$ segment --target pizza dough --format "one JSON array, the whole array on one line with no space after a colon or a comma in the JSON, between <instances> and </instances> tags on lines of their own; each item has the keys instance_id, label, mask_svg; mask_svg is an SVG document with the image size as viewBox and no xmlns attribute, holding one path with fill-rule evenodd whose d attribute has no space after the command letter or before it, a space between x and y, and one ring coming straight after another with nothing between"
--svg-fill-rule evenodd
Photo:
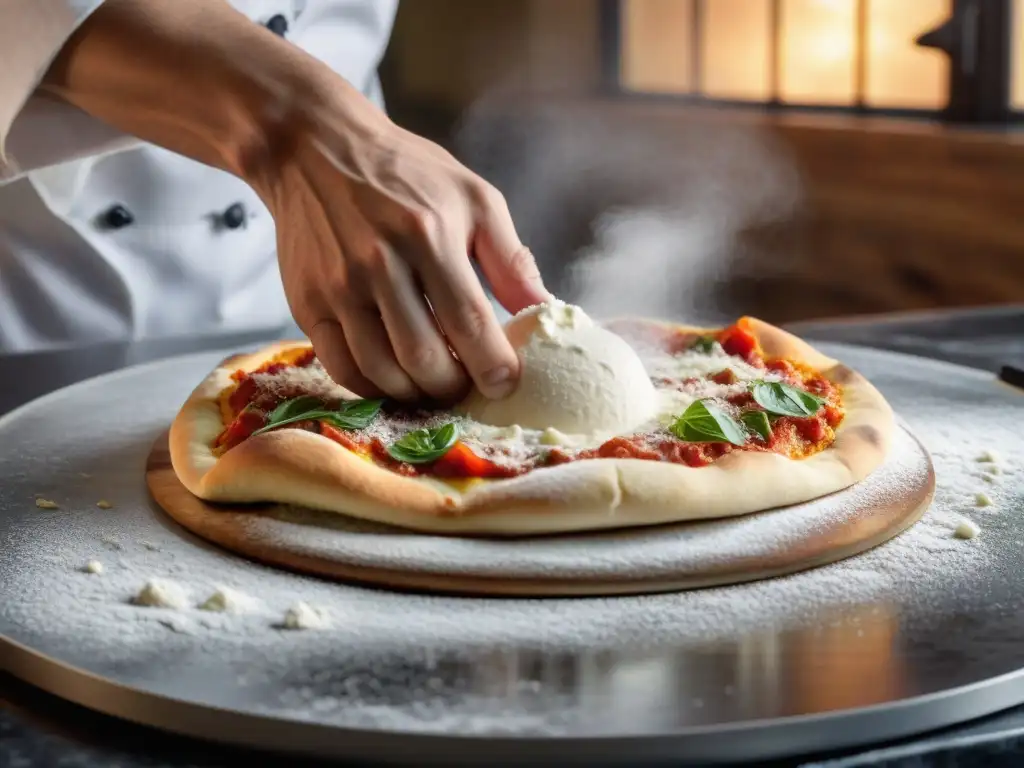
<instances>
[{"instance_id":1,"label":"pizza dough","mask_svg":"<svg viewBox=\"0 0 1024 768\"><path fill-rule=\"evenodd\" d=\"M563 536L495 539L428 535L330 513L282 505L216 505L201 501L182 486L170 465L166 433L156 439L147 461L146 481L154 499L170 518L195 535L256 562L321 577L391 589L410 589L438 593L535 597L600 596L653 593L729 585L784 575L838 561L882 544L915 523L930 503L934 490L934 472L926 449L904 428L896 427L890 458L863 483L827 497L788 507L740 517L626 530L587 532Z\"/></svg>"},{"instance_id":2,"label":"pizza dough","mask_svg":"<svg viewBox=\"0 0 1024 768\"><path fill-rule=\"evenodd\" d=\"M299 505L417 530L449 534L528 535L641 526L689 520L730 517L802 502L846 488L863 479L884 460L893 431L893 412L879 392L860 375L788 333L755 319L746 318L744 328L756 337L766 354L805 363L842 389L845 415L829 448L798 461L777 453L736 451L704 467L637 459L590 459L541 468L511 479L474 479L447 481L433 477L402 476L320 435L298 429L281 429L254 435L218 457L211 447L224 428L218 399L236 369L253 370L285 349L307 346L301 343L275 345L250 355L240 355L226 360L195 389L172 424L169 441L173 469L187 490L206 501L240 503L278 502Z\"/></svg>"}]
</instances>

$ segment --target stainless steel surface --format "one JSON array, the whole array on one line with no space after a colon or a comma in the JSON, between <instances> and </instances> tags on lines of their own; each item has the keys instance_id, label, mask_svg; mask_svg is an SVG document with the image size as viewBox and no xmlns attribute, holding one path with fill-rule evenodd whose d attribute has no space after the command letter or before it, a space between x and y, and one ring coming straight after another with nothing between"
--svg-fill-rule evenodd
<instances>
[{"instance_id":1,"label":"stainless steel surface","mask_svg":"<svg viewBox=\"0 0 1024 768\"><path fill-rule=\"evenodd\" d=\"M786 329L804 338L880 348L907 354L922 355L995 372L1004 364L1024 365L1024 304L1006 306L934 310L807 321L789 324Z\"/></svg>"},{"instance_id":2,"label":"stainless steel surface","mask_svg":"<svg viewBox=\"0 0 1024 768\"><path fill-rule=\"evenodd\" d=\"M904 599L915 587L879 595L869 604L825 606L817 620L746 625L709 639L621 643L610 626L603 642L600 627L587 628L585 643L556 639L557 611L541 614L534 602L417 598L438 613L451 612L453 625L426 647L400 608L414 599L332 584L363 608L375 605L394 631L391 641L369 644L339 628L336 641L325 646L304 635L268 651L248 648L240 639L215 635L199 639L170 630L153 643L125 628L125 642L69 631L39 617L49 609L45 589L27 601L10 569L16 561L21 569L85 536L109 535L101 516L88 514L99 488L119 499L120 523L135 538L171 542L211 572L254 567L204 545L171 526L145 499L142 472L148 447L196 381L221 355L215 353L145 367L90 382L43 399L0 422L0 664L33 684L103 712L184 733L235 742L355 758L430 761L560 760L633 765L646 760L709 762L799 754L891 739L967 720L1024 702L1024 552L1019 521L984 532L993 562L964 583L950 573L949 588L930 603ZM871 376L912 424L925 382L942 376L931 400L947 398L950 410L981 397L1010 423L1024 423L1024 396L994 384L982 373L896 355L834 346L825 348ZM327 714L281 697L283 690L316 699L318 687L329 693L357 680L364 721L338 727ZM506 607L524 617L515 633L491 637L476 617ZM33 493L59 491L70 513L47 515L30 504ZM266 582L307 588L301 577L267 571ZM659 596L621 603L657 611ZM475 728L471 714L494 713L485 732ZM82 471L93 475L86 493L70 481ZM139 547L111 556L128 560L145 556ZM424 716L411 728L410 707ZM621 620L636 620L640 612L632 609Z\"/></svg>"}]
</instances>

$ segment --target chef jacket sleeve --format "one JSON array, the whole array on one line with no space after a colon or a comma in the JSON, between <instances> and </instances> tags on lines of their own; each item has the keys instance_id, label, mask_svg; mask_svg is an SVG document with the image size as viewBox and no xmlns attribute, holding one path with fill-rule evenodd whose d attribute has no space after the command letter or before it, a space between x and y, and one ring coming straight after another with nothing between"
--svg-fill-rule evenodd
<instances>
[{"instance_id":1,"label":"chef jacket sleeve","mask_svg":"<svg viewBox=\"0 0 1024 768\"><path fill-rule=\"evenodd\" d=\"M10 181L32 170L79 158L122 148L134 140L67 104L40 94L37 89L52 62L75 30L102 4L103 0L0 0L0 184Z\"/></svg>"},{"instance_id":2,"label":"chef jacket sleeve","mask_svg":"<svg viewBox=\"0 0 1024 768\"><path fill-rule=\"evenodd\" d=\"M377 71L388 44L399 0L306 0L296 21L294 32L288 36L291 41L332 68L353 86L375 101L381 101Z\"/></svg>"}]
</instances>

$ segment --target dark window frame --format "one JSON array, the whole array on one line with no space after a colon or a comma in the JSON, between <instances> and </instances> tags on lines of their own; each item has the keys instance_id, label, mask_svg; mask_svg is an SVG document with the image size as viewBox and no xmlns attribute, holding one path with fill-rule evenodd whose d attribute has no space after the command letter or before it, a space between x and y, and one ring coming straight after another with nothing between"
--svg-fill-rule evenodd
<instances>
[{"instance_id":1,"label":"dark window frame","mask_svg":"<svg viewBox=\"0 0 1024 768\"><path fill-rule=\"evenodd\" d=\"M621 80L622 32L622 0L600 0L602 80L605 92L619 98L637 98L772 111L805 112L939 119L954 123L985 124L1024 123L1024 111L1015 111L1011 104L1013 9L1012 0L951 0L952 14L946 22L934 30L923 30L917 44L943 49L950 61L947 105L937 110L913 108L878 108L868 106L865 101L867 58L867 0L856 0L856 17L855 103L842 106L785 102L778 98L780 84L779 47L782 0L770 0L770 78L772 98L766 101L716 99L697 93L669 93L636 91L623 87ZM692 72L698 87L701 82L701 20L705 3L715 0L693 0L691 35Z\"/></svg>"}]
</instances>

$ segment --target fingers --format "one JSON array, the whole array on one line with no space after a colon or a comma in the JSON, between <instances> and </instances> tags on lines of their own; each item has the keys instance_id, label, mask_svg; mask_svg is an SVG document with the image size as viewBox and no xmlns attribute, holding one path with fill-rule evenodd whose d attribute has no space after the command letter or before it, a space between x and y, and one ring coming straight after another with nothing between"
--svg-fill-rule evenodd
<instances>
[{"instance_id":1,"label":"fingers","mask_svg":"<svg viewBox=\"0 0 1024 768\"><path fill-rule=\"evenodd\" d=\"M350 350L342 328L336 320L326 319L314 323L307 333L312 343L318 359L332 379L337 383L364 398L380 397L385 392L361 374Z\"/></svg>"},{"instance_id":2,"label":"fingers","mask_svg":"<svg viewBox=\"0 0 1024 768\"><path fill-rule=\"evenodd\" d=\"M413 401L421 398L423 394L397 360L390 338L378 311L374 308L347 305L339 308L338 313L346 342L361 375L390 397L398 400Z\"/></svg>"},{"instance_id":3,"label":"fingers","mask_svg":"<svg viewBox=\"0 0 1024 768\"><path fill-rule=\"evenodd\" d=\"M398 399L413 399L425 393L442 400L465 388L467 374L486 397L501 398L515 389L520 364L473 268L469 253L474 255L500 303L510 312L550 299L531 253L520 242L504 200L494 189L443 158L401 147L377 161L369 160L372 172L360 185L337 184L335 173L314 173L308 178L327 217L343 266L325 265L323 284L308 285L316 279L307 273L299 278L329 309L312 317L333 317L337 322L317 325L322 345L330 360L329 372L348 386L372 387ZM379 246L383 239L402 248L402 260Z\"/></svg>"},{"instance_id":4,"label":"fingers","mask_svg":"<svg viewBox=\"0 0 1024 768\"><path fill-rule=\"evenodd\" d=\"M544 284L533 255L520 241L504 198L497 190L485 184L475 194L477 206L477 221L472 243L474 254L499 303L513 315L528 306L548 301L551 297Z\"/></svg>"},{"instance_id":5,"label":"fingers","mask_svg":"<svg viewBox=\"0 0 1024 768\"><path fill-rule=\"evenodd\" d=\"M420 275L434 313L449 342L480 392L491 398L503 398L514 389L519 370L518 358L500 325L468 258L463 227L459 228L459 216L450 216L443 226L425 242L420 242L416 256Z\"/></svg>"},{"instance_id":6,"label":"fingers","mask_svg":"<svg viewBox=\"0 0 1024 768\"><path fill-rule=\"evenodd\" d=\"M469 379L463 367L453 356L446 340L409 266L387 250L384 255L386 266L380 272L374 286L374 294L386 332L390 338L398 362L419 388L434 398L441 400L453 400L465 393L469 385Z\"/></svg>"}]
</instances>

